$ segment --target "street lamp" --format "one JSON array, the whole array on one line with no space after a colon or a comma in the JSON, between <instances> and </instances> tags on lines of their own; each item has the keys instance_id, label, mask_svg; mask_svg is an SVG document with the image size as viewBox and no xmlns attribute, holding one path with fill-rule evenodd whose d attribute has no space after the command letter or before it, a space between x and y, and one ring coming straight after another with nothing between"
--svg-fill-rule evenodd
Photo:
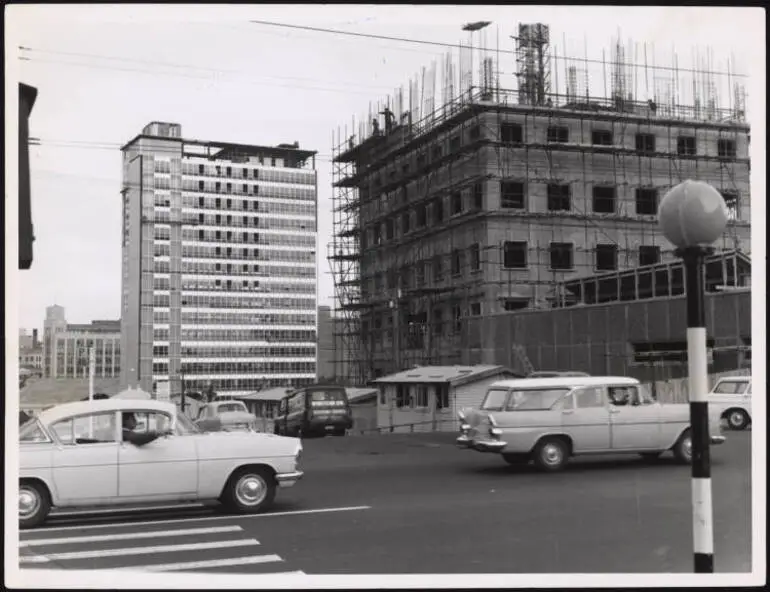
<instances>
[{"instance_id":1,"label":"street lamp","mask_svg":"<svg viewBox=\"0 0 770 592\"><path fill-rule=\"evenodd\" d=\"M695 573L713 573L713 537L711 491L710 442L708 411L708 380L704 293L704 257L714 251L712 245L723 233L727 224L727 207L721 194L708 183L688 180L671 189L661 201L658 212L659 224L664 235L676 248L676 254L683 259L686 280L687 332L691 439L694 565Z\"/></svg>"}]
</instances>

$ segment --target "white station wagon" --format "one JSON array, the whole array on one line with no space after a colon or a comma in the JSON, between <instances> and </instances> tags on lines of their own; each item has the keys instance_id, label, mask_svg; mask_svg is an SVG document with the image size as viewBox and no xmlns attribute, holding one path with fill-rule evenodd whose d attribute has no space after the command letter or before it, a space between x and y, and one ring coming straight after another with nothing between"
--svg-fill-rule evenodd
<instances>
[{"instance_id":1,"label":"white station wagon","mask_svg":"<svg viewBox=\"0 0 770 592\"><path fill-rule=\"evenodd\" d=\"M564 377L558 378L500 380L489 387L480 409L460 411L461 434L456 442L458 447L499 454L510 464L528 463L532 459L541 470L561 470L572 455L638 453L652 460L670 449L681 463L691 463L690 410L688 404L662 405L651 398L636 379L624 377ZM720 431L719 416L713 409L710 413L711 443L718 444L725 440Z\"/></svg>"},{"instance_id":2,"label":"white station wagon","mask_svg":"<svg viewBox=\"0 0 770 592\"><path fill-rule=\"evenodd\" d=\"M736 376L734 377L726 377L719 379L708 396L709 407L714 407L719 413L721 418L725 419L730 428L736 430L744 430L749 426L752 420L751 403L752 385L751 376Z\"/></svg>"},{"instance_id":3,"label":"white station wagon","mask_svg":"<svg viewBox=\"0 0 770 592\"><path fill-rule=\"evenodd\" d=\"M252 432L201 432L171 403L152 400L108 399L63 404L44 410L20 428L19 522L22 529L43 524L51 507L104 506L151 502L181 503L195 501L218 500L235 513L255 513L269 507L278 487L292 487L304 474L297 468L302 445L299 439Z\"/></svg>"}]
</instances>

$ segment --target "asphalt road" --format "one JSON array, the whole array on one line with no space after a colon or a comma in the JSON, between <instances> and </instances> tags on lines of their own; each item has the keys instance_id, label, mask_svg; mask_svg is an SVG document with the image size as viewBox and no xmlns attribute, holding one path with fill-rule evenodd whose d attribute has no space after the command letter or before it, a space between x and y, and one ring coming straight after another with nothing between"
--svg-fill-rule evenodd
<instances>
[{"instance_id":1,"label":"asphalt road","mask_svg":"<svg viewBox=\"0 0 770 592\"><path fill-rule=\"evenodd\" d=\"M563 473L543 474L531 467L509 467L499 457L453 448L455 434L393 435L306 440L302 462L307 476L296 487L280 491L269 514L247 517L229 517L215 507L194 507L123 513L61 514L42 528L22 533L23 567L182 569L196 569L214 573L398 574L403 573L692 573L692 519L689 468L675 464L668 456L651 463L633 455L575 460ZM750 432L728 432L725 445L712 448L715 552L716 572L747 572L751 570Z\"/></svg>"}]
</instances>

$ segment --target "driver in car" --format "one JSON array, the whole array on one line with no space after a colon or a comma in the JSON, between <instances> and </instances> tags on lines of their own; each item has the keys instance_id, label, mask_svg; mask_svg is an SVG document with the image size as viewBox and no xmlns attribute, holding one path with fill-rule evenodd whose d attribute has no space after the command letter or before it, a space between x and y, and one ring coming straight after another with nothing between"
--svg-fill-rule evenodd
<instances>
[{"instance_id":1,"label":"driver in car","mask_svg":"<svg viewBox=\"0 0 770 592\"><path fill-rule=\"evenodd\" d=\"M122 416L122 436L123 440L131 443L137 446L142 446L151 442L164 435L159 432L150 430L138 432L136 429L138 423L134 413L128 412L124 412Z\"/></svg>"}]
</instances>

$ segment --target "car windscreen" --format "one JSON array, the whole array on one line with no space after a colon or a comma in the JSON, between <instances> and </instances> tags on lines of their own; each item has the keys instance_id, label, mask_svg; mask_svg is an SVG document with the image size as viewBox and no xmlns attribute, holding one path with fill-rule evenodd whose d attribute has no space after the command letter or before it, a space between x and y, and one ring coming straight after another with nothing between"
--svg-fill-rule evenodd
<instances>
[{"instance_id":1,"label":"car windscreen","mask_svg":"<svg viewBox=\"0 0 770 592\"><path fill-rule=\"evenodd\" d=\"M345 406L347 399L344 390L331 390L314 390L309 393L312 407L338 407Z\"/></svg>"},{"instance_id":2,"label":"car windscreen","mask_svg":"<svg viewBox=\"0 0 770 592\"><path fill-rule=\"evenodd\" d=\"M41 428L37 418L34 417L29 420L20 428L19 435L19 442L44 442L48 441L48 437Z\"/></svg>"},{"instance_id":3,"label":"car windscreen","mask_svg":"<svg viewBox=\"0 0 770 592\"><path fill-rule=\"evenodd\" d=\"M485 398L481 406L481 410L502 410L506 400L508 389L490 389L487 393Z\"/></svg>"},{"instance_id":4,"label":"car windscreen","mask_svg":"<svg viewBox=\"0 0 770 592\"><path fill-rule=\"evenodd\" d=\"M725 380L717 384L713 392L720 394L741 394L745 393L749 383L745 381L729 381Z\"/></svg>"},{"instance_id":5,"label":"car windscreen","mask_svg":"<svg viewBox=\"0 0 770 592\"><path fill-rule=\"evenodd\" d=\"M552 408L555 403L567 393L571 389L563 388L559 388L549 389L538 389L513 390L505 411L528 411L547 410Z\"/></svg>"}]
</instances>

